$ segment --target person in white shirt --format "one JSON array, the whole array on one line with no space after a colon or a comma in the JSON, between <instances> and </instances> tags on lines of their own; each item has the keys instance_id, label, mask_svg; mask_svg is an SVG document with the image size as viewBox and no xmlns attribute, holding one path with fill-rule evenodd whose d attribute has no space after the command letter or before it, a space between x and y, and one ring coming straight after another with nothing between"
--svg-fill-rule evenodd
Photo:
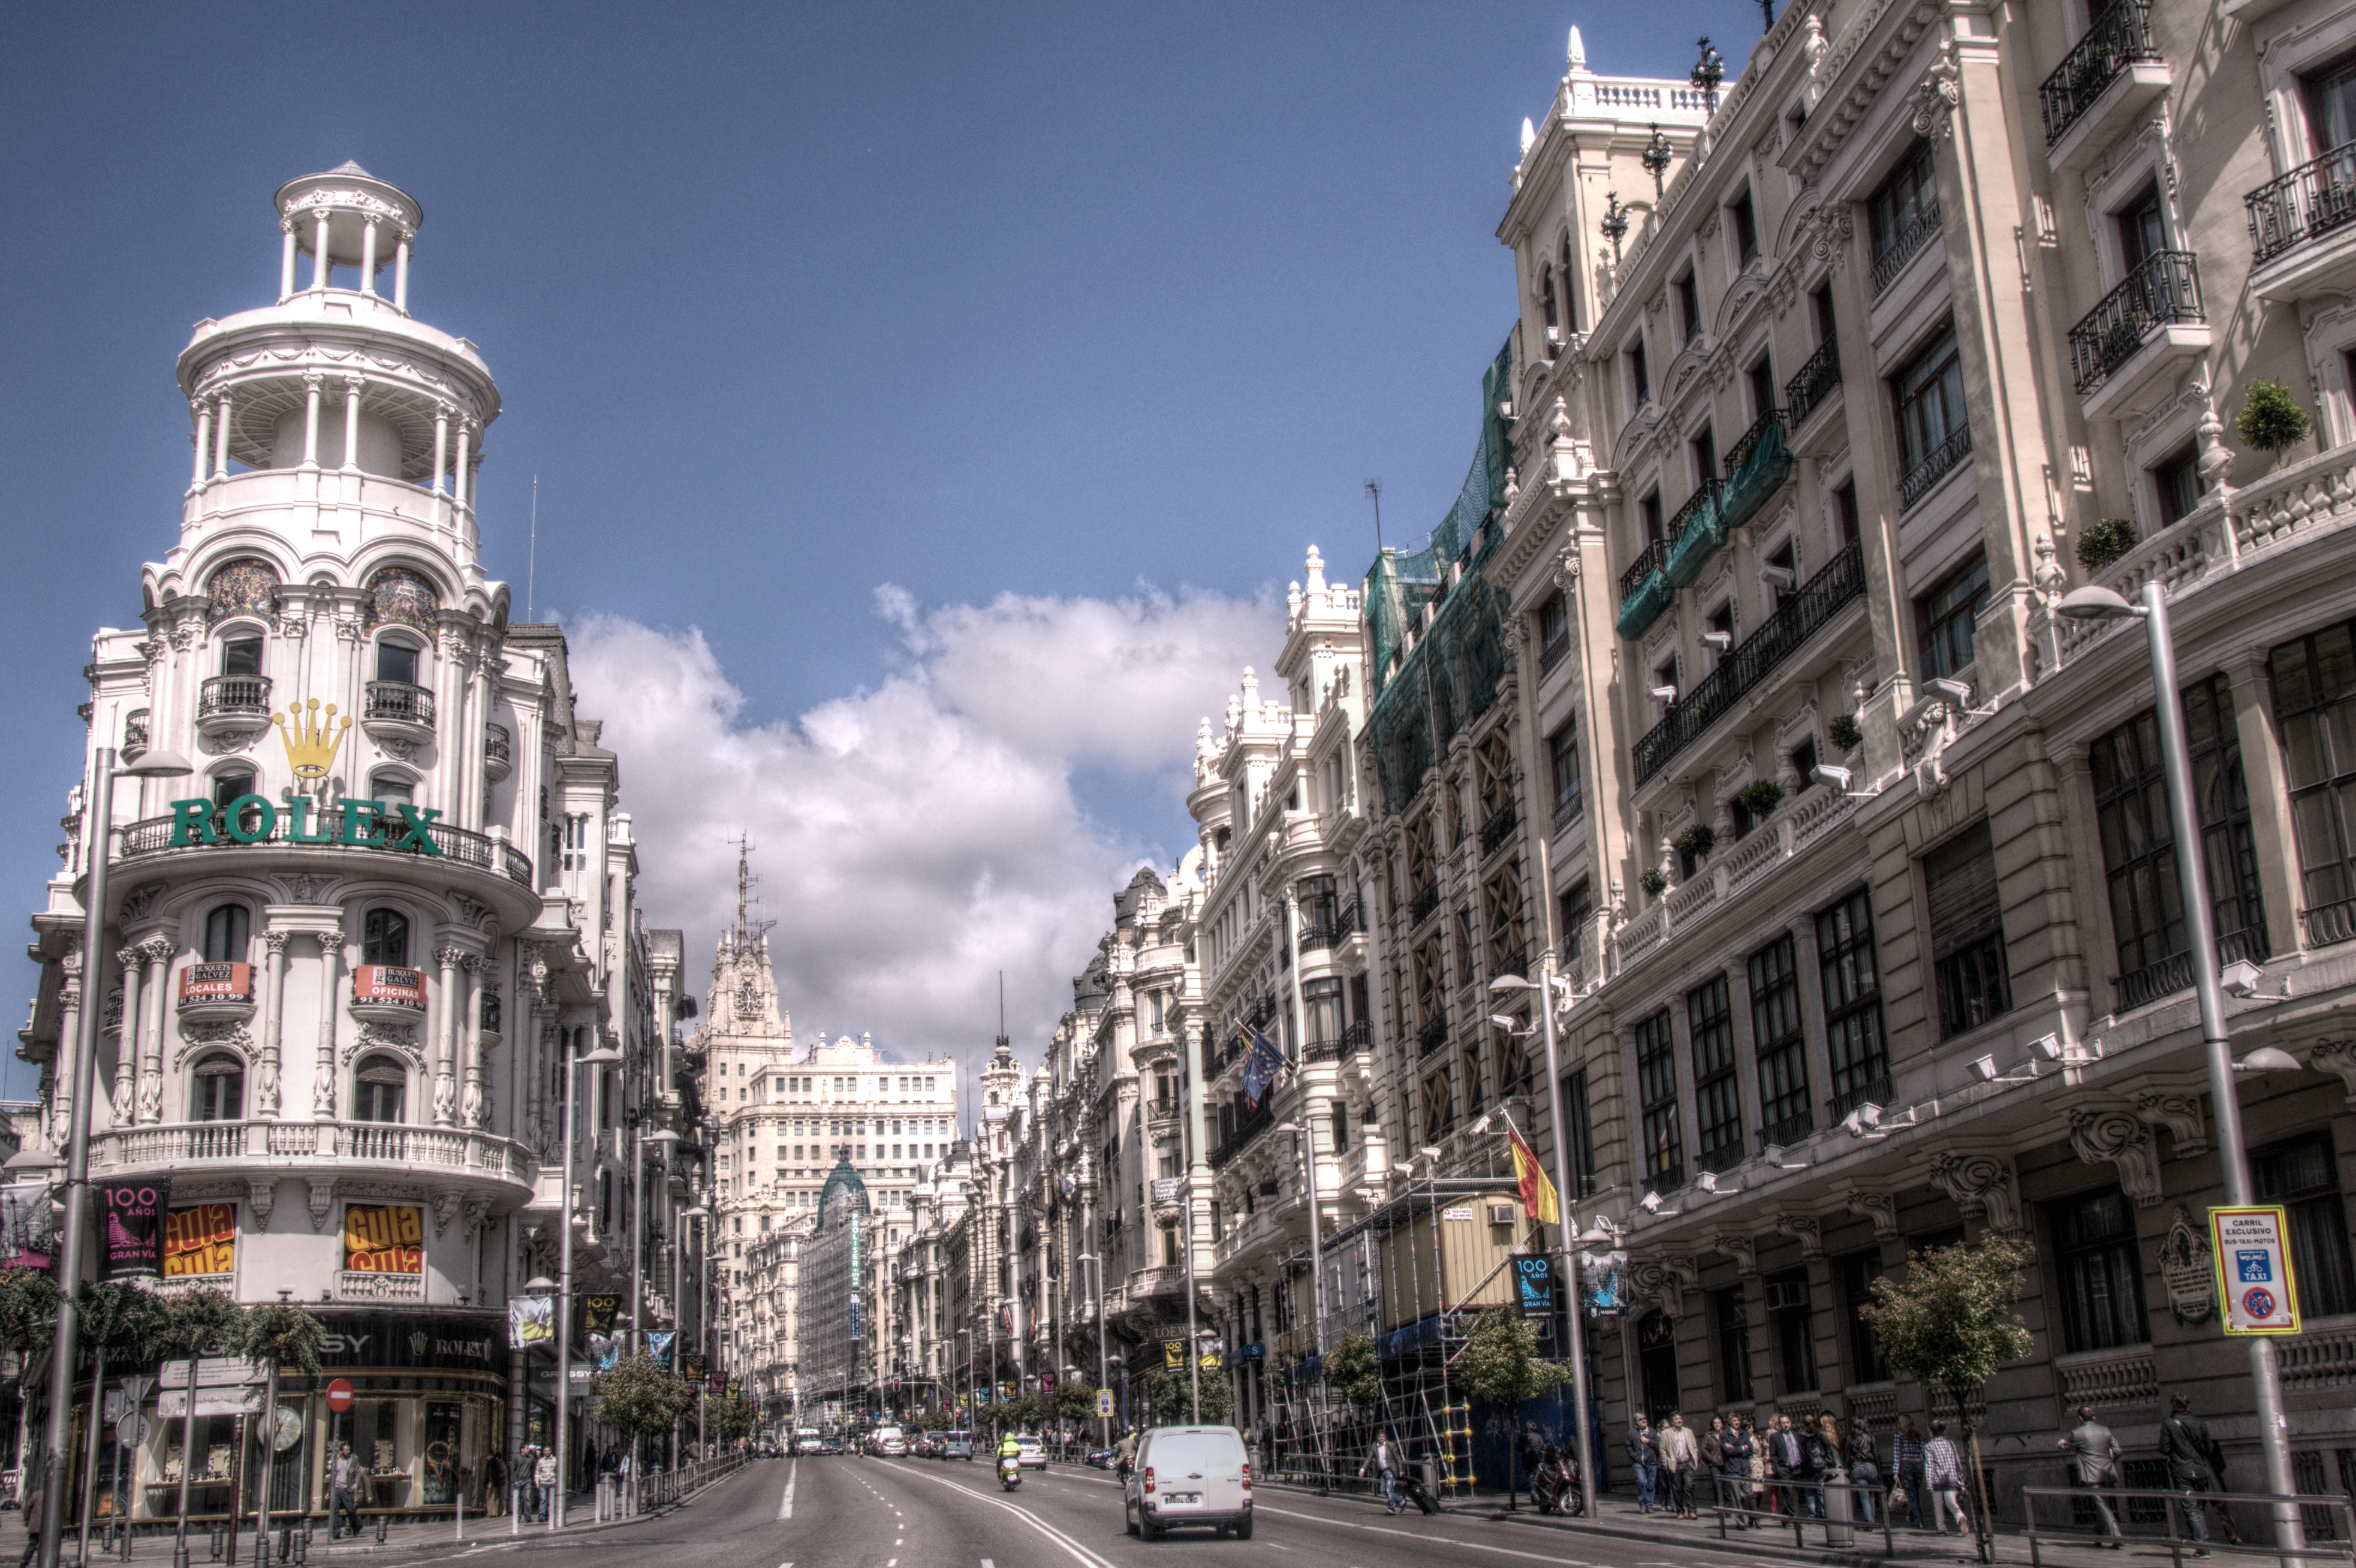
<instances>
[{"instance_id":1,"label":"person in white shirt","mask_svg":"<svg viewBox=\"0 0 2356 1568\"><path fill-rule=\"evenodd\" d=\"M1658 1437L1661 1467L1670 1479L1674 1509L1679 1519L1697 1519L1693 1503L1692 1484L1698 1464L1698 1447L1696 1435L1684 1423L1681 1412L1672 1412Z\"/></svg>"}]
</instances>

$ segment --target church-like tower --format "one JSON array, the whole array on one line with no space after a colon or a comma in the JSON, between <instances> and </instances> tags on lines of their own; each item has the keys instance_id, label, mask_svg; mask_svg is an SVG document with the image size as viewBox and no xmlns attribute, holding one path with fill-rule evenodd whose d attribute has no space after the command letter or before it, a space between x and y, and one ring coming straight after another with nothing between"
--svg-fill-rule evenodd
<instances>
[{"instance_id":1,"label":"church-like tower","mask_svg":"<svg viewBox=\"0 0 2356 1568\"><path fill-rule=\"evenodd\" d=\"M510 624L508 589L483 574L472 479L499 394L475 347L410 315L411 257L423 210L413 197L350 164L281 187L276 299L198 326L177 362L196 454L176 539L142 574L137 625L94 637L84 779L99 748L170 751L194 763L195 777L121 779L113 795L106 946L81 953L86 789L75 791L63 865L34 922L44 975L20 1055L42 1067L45 1141L62 1146L81 1008L102 1008L91 1167L102 1189L161 1194L163 1237L145 1257L102 1247L115 1274L152 1273L166 1292L205 1285L265 1303L290 1296L329 1320L329 1371L351 1376L359 1400L339 1417L294 1381L321 1439L343 1435L387 1471L378 1497L391 1507L449 1508L452 1467L427 1462L438 1444L479 1477L483 1453L525 1437L524 1360L509 1353L503 1304L533 1274L556 1273L564 1051L618 1046L624 1063L584 1077L574 1152L575 1283L625 1293L617 1321L630 1326L631 1236L671 1236L690 1184L663 1180L661 1148L621 1130L680 1104L662 1073L677 963L659 961L632 903L637 849L618 801L618 761L574 709L563 637L555 626ZM179 1424L157 1421L144 1452L127 1456L140 1509L170 1508ZM696 1321L664 1244L647 1245L640 1327ZM634 1148L654 1167L634 1182Z\"/></svg>"}]
</instances>

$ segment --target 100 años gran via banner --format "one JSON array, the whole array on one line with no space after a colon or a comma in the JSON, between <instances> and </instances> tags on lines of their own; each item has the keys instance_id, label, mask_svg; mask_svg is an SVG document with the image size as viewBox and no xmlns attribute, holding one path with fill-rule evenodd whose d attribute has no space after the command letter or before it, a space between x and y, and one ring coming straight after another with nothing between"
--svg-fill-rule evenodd
<instances>
[{"instance_id":1,"label":"100 a\u00f1os gran via banner","mask_svg":"<svg viewBox=\"0 0 2356 1568\"><path fill-rule=\"evenodd\" d=\"M107 1230L102 1258L103 1278L155 1277L162 1270L162 1242L170 1184L166 1181L110 1186L102 1189L105 1209Z\"/></svg>"}]
</instances>

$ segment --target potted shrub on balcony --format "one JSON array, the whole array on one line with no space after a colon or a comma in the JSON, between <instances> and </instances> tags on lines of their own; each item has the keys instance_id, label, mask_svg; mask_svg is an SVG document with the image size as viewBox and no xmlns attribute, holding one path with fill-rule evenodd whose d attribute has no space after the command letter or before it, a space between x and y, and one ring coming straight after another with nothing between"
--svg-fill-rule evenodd
<instances>
[{"instance_id":1,"label":"potted shrub on balcony","mask_svg":"<svg viewBox=\"0 0 2356 1568\"><path fill-rule=\"evenodd\" d=\"M1755 820L1766 818L1783 799L1783 788L1772 779L1758 779L1743 787L1734 797L1736 803Z\"/></svg>"},{"instance_id":2,"label":"potted shrub on balcony","mask_svg":"<svg viewBox=\"0 0 2356 1568\"><path fill-rule=\"evenodd\" d=\"M2119 517L2104 517L2090 523L2082 530L2075 546L2075 553L2081 565L2090 571L2098 571L2124 557L2137 541L2137 533L2131 520Z\"/></svg>"},{"instance_id":3,"label":"potted shrub on balcony","mask_svg":"<svg viewBox=\"0 0 2356 1568\"><path fill-rule=\"evenodd\" d=\"M1668 887L1666 875L1660 868L1648 866L1640 873L1639 883L1644 892L1655 897L1660 896Z\"/></svg>"},{"instance_id":4,"label":"potted shrub on balcony","mask_svg":"<svg viewBox=\"0 0 2356 1568\"><path fill-rule=\"evenodd\" d=\"M1708 825L1697 824L1687 827L1679 833L1674 844L1680 856L1692 859L1698 860L1708 856L1715 848L1715 832Z\"/></svg>"},{"instance_id":5,"label":"potted shrub on balcony","mask_svg":"<svg viewBox=\"0 0 2356 1568\"><path fill-rule=\"evenodd\" d=\"M1840 714L1834 717L1826 723L1826 738L1845 753L1854 752L1861 742L1861 731L1856 717L1851 714Z\"/></svg>"},{"instance_id":6,"label":"potted shrub on balcony","mask_svg":"<svg viewBox=\"0 0 2356 1568\"><path fill-rule=\"evenodd\" d=\"M2242 410L2234 421L2236 433L2251 447L2276 457L2306 438L2312 423L2308 413L2292 396L2286 385L2279 380L2258 379L2250 384Z\"/></svg>"}]
</instances>

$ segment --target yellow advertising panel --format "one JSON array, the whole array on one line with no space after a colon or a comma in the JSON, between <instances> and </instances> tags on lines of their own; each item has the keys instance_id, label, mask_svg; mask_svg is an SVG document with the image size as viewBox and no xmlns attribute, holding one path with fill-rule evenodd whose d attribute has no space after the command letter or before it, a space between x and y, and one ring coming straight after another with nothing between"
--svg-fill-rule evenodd
<instances>
[{"instance_id":1,"label":"yellow advertising panel","mask_svg":"<svg viewBox=\"0 0 2356 1568\"><path fill-rule=\"evenodd\" d=\"M404 1205L365 1206L353 1204L347 1207L344 1232L345 1267L348 1272L406 1275L423 1275L423 1208Z\"/></svg>"},{"instance_id":2,"label":"yellow advertising panel","mask_svg":"<svg viewBox=\"0 0 2356 1568\"><path fill-rule=\"evenodd\" d=\"M168 1211L166 1221L163 1256L163 1277L169 1278L230 1275L234 1272L236 1234L236 1208L233 1202L215 1202Z\"/></svg>"}]
</instances>

